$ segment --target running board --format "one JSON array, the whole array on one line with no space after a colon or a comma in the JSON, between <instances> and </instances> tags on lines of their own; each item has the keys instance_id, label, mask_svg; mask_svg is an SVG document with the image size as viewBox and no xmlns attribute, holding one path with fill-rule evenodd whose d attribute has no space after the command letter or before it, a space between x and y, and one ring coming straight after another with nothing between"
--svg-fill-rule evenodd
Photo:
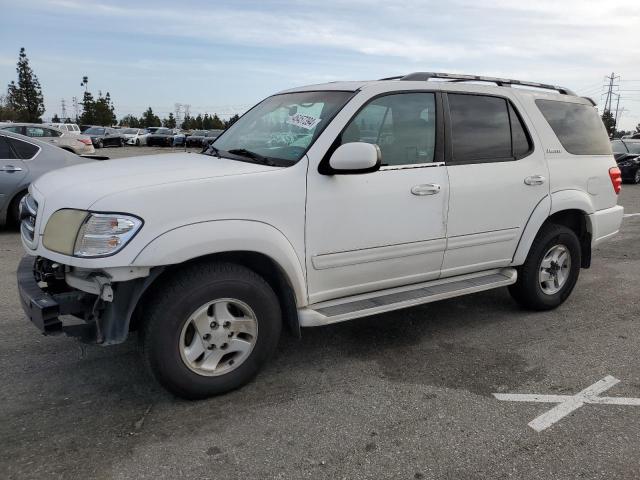
<instances>
[{"instance_id":1,"label":"running board","mask_svg":"<svg viewBox=\"0 0 640 480\"><path fill-rule=\"evenodd\" d=\"M317 303L298 310L300 326L305 327L320 326L372 315L464 295L510 285L517 281L517 272L512 267L494 270L442 279L364 294Z\"/></svg>"}]
</instances>

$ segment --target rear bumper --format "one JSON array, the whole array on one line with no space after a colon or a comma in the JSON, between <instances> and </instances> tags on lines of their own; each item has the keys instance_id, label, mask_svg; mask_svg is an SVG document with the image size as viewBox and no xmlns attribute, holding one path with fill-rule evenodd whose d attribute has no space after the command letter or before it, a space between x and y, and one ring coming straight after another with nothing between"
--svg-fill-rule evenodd
<instances>
[{"instance_id":1,"label":"rear bumper","mask_svg":"<svg viewBox=\"0 0 640 480\"><path fill-rule=\"evenodd\" d=\"M612 237L618 233L623 219L624 209L621 205L617 205L607 209L597 211L589 216L592 228L592 246L596 246Z\"/></svg>"}]
</instances>

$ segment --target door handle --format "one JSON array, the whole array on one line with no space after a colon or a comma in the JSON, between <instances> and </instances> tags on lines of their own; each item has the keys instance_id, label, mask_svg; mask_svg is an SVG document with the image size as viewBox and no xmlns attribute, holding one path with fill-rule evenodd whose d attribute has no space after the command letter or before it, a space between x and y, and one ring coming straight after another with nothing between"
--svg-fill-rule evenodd
<instances>
[{"instance_id":1,"label":"door handle","mask_svg":"<svg viewBox=\"0 0 640 480\"><path fill-rule=\"evenodd\" d=\"M545 177L541 175L535 175L524 178L524 182L525 184L530 186L541 185L545 183Z\"/></svg>"},{"instance_id":2,"label":"door handle","mask_svg":"<svg viewBox=\"0 0 640 480\"><path fill-rule=\"evenodd\" d=\"M0 168L0 171L9 172L9 173L14 172L18 172L24 170L20 167L16 167L12 165L5 165L4 167Z\"/></svg>"},{"instance_id":3,"label":"door handle","mask_svg":"<svg viewBox=\"0 0 640 480\"><path fill-rule=\"evenodd\" d=\"M437 184L423 184L419 185L411 187L411 194L419 196L438 194L441 190L441 186Z\"/></svg>"}]
</instances>

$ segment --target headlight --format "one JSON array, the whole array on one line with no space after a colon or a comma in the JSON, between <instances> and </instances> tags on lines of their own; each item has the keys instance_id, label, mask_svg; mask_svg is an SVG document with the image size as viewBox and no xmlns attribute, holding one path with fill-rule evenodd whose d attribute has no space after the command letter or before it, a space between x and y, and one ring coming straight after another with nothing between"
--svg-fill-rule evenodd
<instances>
[{"instance_id":1,"label":"headlight","mask_svg":"<svg viewBox=\"0 0 640 480\"><path fill-rule=\"evenodd\" d=\"M139 230L143 223L141 219L130 215L94 213L76 210L64 209L54 213L47 223L44 234L43 243L46 248L59 253L81 257L99 257L113 255L123 248Z\"/></svg>"}]
</instances>

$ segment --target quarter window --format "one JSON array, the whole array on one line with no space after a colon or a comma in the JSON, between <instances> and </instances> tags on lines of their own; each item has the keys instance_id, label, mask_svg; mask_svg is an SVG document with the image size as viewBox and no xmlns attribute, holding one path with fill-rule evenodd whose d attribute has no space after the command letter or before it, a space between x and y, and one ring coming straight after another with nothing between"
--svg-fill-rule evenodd
<instances>
[{"instance_id":1,"label":"quarter window","mask_svg":"<svg viewBox=\"0 0 640 480\"><path fill-rule=\"evenodd\" d=\"M38 151L38 147L30 143L19 140L12 138L7 138L7 141L12 145L13 149L17 152L19 157L26 160L30 159L34 157Z\"/></svg>"},{"instance_id":2,"label":"quarter window","mask_svg":"<svg viewBox=\"0 0 640 480\"><path fill-rule=\"evenodd\" d=\"M0 137L0 159L15 159L16 157L14 153L11 149L8 142L6 141L5 137L1 136Z\"/></svg>"},{"instance_id":3,"label":"quarter window","mask_svg":"<svg viewBox=\"0 0 640 480\"><path fill-rule=\"evenodd\" d=\"M454 163L478 163L513 160L524 157L532 148L531 141L521 120L511 104L505 98L478 95L458 94L449 93L448 98L451 124L452 146L452 154Z\"/></svg>"},{"instance_id":4,"label":"quarter window","mask_svg":"<svg viewBox=\"0 0 640 480\"><path fill-rule=\"evenodd\" d=\"M537 99L536 104L551 127L565 150L573 155L610 155L612 151L605 127L595 108L589 105L552 100Z\"/></svg>"},{"instance_id":5,"label":"quarter window","mask_svg":"<svg viewBox=\"0 0 640 480\"><path fill-rule=\"evenodd\" d=\"M382 154L382 166L411 165L429 163L434 161L436 130L436 114L435 97L433 93L419 93L406 93L386 95L375 99L365 106L351 121L342 133L339 144L354 142L364 142L378 145Z\"/></svg>"}]
</instances>

